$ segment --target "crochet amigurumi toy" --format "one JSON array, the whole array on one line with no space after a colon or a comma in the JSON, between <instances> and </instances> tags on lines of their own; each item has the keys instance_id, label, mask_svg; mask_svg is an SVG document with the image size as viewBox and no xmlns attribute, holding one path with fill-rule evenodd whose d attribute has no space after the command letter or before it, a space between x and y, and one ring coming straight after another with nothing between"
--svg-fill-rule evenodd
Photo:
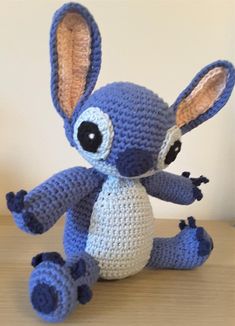
<instances>
[{"instance_id":1,"label":"crochet amigurumi toy","mask_svg":"<svg viewBox=\"0 0 235 326\"><path fill-rule=\"evenodd\" d=\"M178 204L188 205L203 197L199 186L209 181L206 177L191 178L189 173L185 172L180 176L161 171L174 161L181 148L181 136L215 115L226 103L230 96L235 82L235 71L231 63L224 61L218 61L204 67L170 107L157 95L144 87L125 82L112 83L92 93L99 73L101 62L101 40L98 28L93 18L86 8L77 3L66 3L55 13L50 31L50 51L52 72L51 79L51 91L54 105L63 120L67 137L69 141L93 167L92 168L74 167L56 174L28 193L22 190L15 194L11 192L7 194L7 203L17 225L22 230L31 234L42 234L51 228L66 211L66 220L64 236L65 261L58 252L40 253L32 259L33 270L29 282L30 299L34 309L43 320L54 322L64 320L77 303L86 304L92 297L91 288L98 279L121 279L137 273L146 266L150 268L191 269L201 265L207 260L213 247L212 239L202 227L197 227L193 217L188 218L188 223L181 221L179 234L171 238L154 238L154 220L148 195Z\"/></svg>"}]
</instances>

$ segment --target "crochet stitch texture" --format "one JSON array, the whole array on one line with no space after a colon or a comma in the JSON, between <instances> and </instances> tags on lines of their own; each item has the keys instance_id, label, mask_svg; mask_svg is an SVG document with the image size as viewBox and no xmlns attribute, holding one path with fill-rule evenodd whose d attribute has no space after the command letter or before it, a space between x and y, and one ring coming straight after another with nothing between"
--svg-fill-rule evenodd
<instances>
[{"instance_id":1,"label":"crochet stitch texture","mask_svg":"<svg viewBox=\"0 0 235 326\"><path fill-rule=\"evenodd\" d=\"M78 167L71 168L56 174L29 192L22 190L16 193L11 192L6 195L7 204L18 227L25 232L36 235L44 233L51 228L62 215L66 214L64 241L65 260L59 253L53 252L39 253L32 260L33 269L29 283L29 292L32 305L39 317L46 321L57 322L64 320L77 304L85 304L92 299L92 287L98 279L120 279L137 273L145 267L154 268L191 269L202 265L208 258L213 248L212 239L202 227L197 227L194 217L188 217L188 222L181 220L178 235L168 238L159 238L154 236L154 220L148 195L177 204L188 205L203 198L200 185L209 181L206 177L191 178L189 172L184 172L179 176L162 170L175 160L181 149L181 139L183 135L215 115L226 103L232 91L235 80L235 71L231 63L220 60L208 65L200 71L189 85L170 107L155 93L141 86L126 82L111 83L92 93L99 74L101 62L101 37L97 26L89 11L78 3L66 3L56 12L53 18L50 34L51 86L52 100L57 111L63 119L66 135L71 145L93 166L89 169Z\"/></svg>"}]
</instances>

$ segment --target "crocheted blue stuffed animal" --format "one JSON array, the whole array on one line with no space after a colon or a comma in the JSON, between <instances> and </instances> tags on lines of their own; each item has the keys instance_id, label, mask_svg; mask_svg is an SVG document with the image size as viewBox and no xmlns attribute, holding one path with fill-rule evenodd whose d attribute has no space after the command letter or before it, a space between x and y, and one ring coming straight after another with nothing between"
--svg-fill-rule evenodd
<instances>
[{"instance_id":1,"label":"crocheted blue stuffed animal","mask_svg":"<svg viewBox=\"0 0 235 326\"><path fill-rule=\"evenodd\" d=\"M92 297L91 287L99 279L121 279L137 273L146 266L153 268L191 269L205 263L213 247L211 238L202 227L197 227L194 218L188 218L188 225L184 220L180 222L180 232L173 238L154 238L153 216L148 195L178 204L188 205L203 197L199 186L209 181L205 177L191 178L189 173L185 172L180 176L161 171L174 161L181 148L181 136L215 115L226 103L232 91L235 80L235 72L232 64L226 61L217 61L207 66L199 72L190 84L180 95L171 107L149 89L130 83L112 83L92 93L99 73L101 61L101 40L98 28L90 13L82 5L69 3L61 7L54 15L50 36L50 46L52 73L51 89L54 105L63 119L68 140L94 167L89 169L78 167L71 168L55 175L28 193L22 190L15 194L11 192L6 195L8 206L18 227L29 234L41 234L50 229L65 212L67 216L64 235L64 244L66 261L56 252L42 253L33 258L32 263L34 268L30 280L30 297L33 307L42 319L55 322L63 320L77 303L86 304Z\"/></svg>"}]
</instances>

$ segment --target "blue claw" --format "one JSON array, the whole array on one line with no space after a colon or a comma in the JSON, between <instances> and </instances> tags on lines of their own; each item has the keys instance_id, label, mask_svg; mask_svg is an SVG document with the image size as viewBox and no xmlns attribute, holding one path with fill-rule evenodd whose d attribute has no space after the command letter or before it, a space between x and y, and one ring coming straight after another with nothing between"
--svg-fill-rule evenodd
<instances>
[{"instance_id":1,"label":"blue claw","mask_svg":"<svg viewBox=\"0 0 235 326\"><path fill-rule=\"evenodd\" d=\"M201 190L195 186L193 188L193 195L196 200L199 201L203 198L203 195Z\"/></svg>"},{"instance_id":2,"label":"blue claw","mask_svg":"<svg viewBox=\"0 0 235 326\"><path fill-rule=\"evenodd\" d=\"M14 217L17 216L16 219L22 221L27 230L34 234L42 234L44 230L44 228L42 224L38 221L32 212L27 212L25 209L25 204L24 200L27 193L25 190L21 190L15 194L13 192L9 192L6 196L7 204L8 209L12 212ZM22 222L21 224L21 229L22 227Z\"/></svg>"},{"instance_id":3,"label":"blue claw","mask_svg":"<svg viewBox=\"0 0 235 326\"><path fill-rule=\"evenodd\" d=\"M196 228L196 222L195 218L191 216L191 217L186 218L188 219L189 227L192 228Z\"/></svg>"},{"instance_id":4,"label":"blue claw","mask_svg":"<svg viewBox=\"0 0 235 326\"><path fill-rule=\"evenodd\" d=\"M12 212L21 213L24 208L24 197L26 196L27 192L23 190L21 190L15 194L12 192L7 193L6 195L7 205L8 209Z\"/></svg>"},{"instance_id":5,"label":"blue claw","mask_svg":"<svg viewBox=\"0 0 235 326\"><path fill-rule=\"evenodd\" d=\"M84 304L88 303L92 298L92 292L88 285L85 284L80 286L77 289L77 300L80 302L78 303Z\"/></svg>"},{"instance_id":6,"label":"blue claw","mask_svg":"<svg viewBox=\"0 0 235 326\"><path fill-rule=\"evenodd\" d=\"M186 172L186 171L182 173L182 175L183 177L188 178L191 180L193 187L193 195L196 200L199 201L203 198L203 195L201 191L198 187L202 184L204 183L205 184L209 182L209 179L201 175L200 177L196 178L190 178L190 172Z\"/></svg>"},{"instance_id":7,"label":"blue claw","mask_svg":"<svg viewBox=\"0 0 235 326\"><path fill-rule=\"evenodd\" d=\"M42 253L38 254L32 258L31 266L32 265L34 267L38 266L41 263L45 261L49 261L59 265L62 266L66 263L59 253L55 252L45 252L47 253Z\"/></svg>"},{"instance_id":8,"label":"blue claw","mask_svg":"<svg viewBox=\"0 0 235 326\"><path fill-rule=\"evenodd\" d=\"M182 174L183 177L189 178L190 176L190 172L184 171Z\"/></svg>"},{"instance_id":9,"label":"blue claw","mask_svg":"<svg viewBox=\"0 0 235 326\"><path fill-rule=\"evenodd\" d=\"M180 230L183 230L187 225L185 221L184 220L180 220L179 226Z\"/></svg>"},{"instance_id":10,"label":"blue claw","mask_svg":"<svg viewBox=\"0 0 235 326\"><path fill-rule=\"evenodd\" d=\"M201 185L203 183L205 184L209 182L209 179L203 176L198 177L200 178L190 178L194 186L195 185L197 187Z\"/></svg>"},{"instance_id":11,"label":"blue claw","mask_svg":"<svg viewBox=\"0 0 235 326\"><path fill-rule=\"evenodd\" d=\"M184 230L186 227L193 228L193 229L197 228L196 224L196 220L195 218L191 216L192 217L188 217L187 220L188 220L188 224L184 221L186 220L180 220L179 226L180 230Z\"/></svg>"}]
</instances>

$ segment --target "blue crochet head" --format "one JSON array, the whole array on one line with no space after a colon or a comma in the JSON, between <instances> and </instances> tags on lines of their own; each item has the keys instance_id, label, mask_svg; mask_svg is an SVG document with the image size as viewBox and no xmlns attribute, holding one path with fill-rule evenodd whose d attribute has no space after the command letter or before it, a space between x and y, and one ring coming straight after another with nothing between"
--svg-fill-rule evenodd
<instances>
[{"instance_id":1,"label":"blue crochet head","mask_svg":"<svg viewBox=\"0 0 235 326\"><path fill-rule=\"evenodd\" d=\"M235 73L232 64L226 61L217 61L207 66L199 72L187 88L182 92L173 105L169 107L161 98L151 91L143 87L130 83L112 83L92 93L100 70L101 60L101 40L98 28L92 16L83 6L73 3L68 3L63 6L55 13L52 24L50 45L52 70L51 89L54 105L64 120L66 133L69 142L97 169L105 174L124 177L137 178L150 175L164 168L174 161L181 148L181 136L216 114L226 103L231 93L235 80Z\"/></svg>"}]
</instances>

